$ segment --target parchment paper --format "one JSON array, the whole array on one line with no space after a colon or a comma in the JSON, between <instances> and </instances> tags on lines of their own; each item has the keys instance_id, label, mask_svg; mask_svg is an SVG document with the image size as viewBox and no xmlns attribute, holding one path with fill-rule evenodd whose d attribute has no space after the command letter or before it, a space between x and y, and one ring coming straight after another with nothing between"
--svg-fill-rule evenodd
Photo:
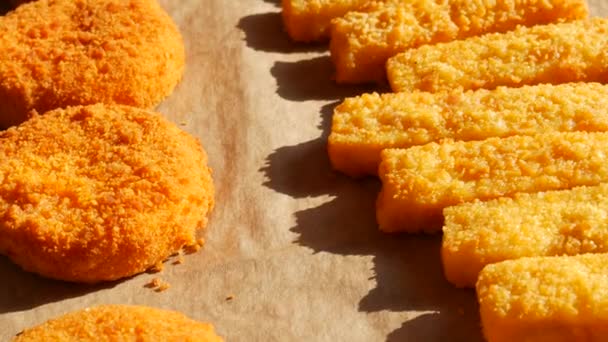
<instances>
[{"instance_id":1,"label":"parchment paper","mask_svg":"<svg viewBox=\"0 0 608 342\"><path fill-rule=\"evenodd\" d=\"M440 235L384 235L376 229L374 203L380 184L376 179L354 180L332 171L325 151L333 107L345 97L374 89L359 87L338 87L331 82L332 67L325 46L292 45L281 27L279 0L161 0L163 5L176 21L184 37L187 51L187 69L184 79L159 110L201 140L209 154L217 191L215 208L204 236L207 242L200 252L186 256L184 264L174 265L169 262L162 273L138 275L130 279L94 286L86 286L47 280L22 271L5 257L0 257L0 341L8 340L21 330L62 314L94 305L112 303L147 305L180 311L196 319L213 323L217 331L229 341L482 341L474 291L455 289L443 279L439 253ZM167 291L158 293L143 286L157 276L172 285ZM608 14L608 0L591 1L593 15Z\"/></svg>"}]
</instances>

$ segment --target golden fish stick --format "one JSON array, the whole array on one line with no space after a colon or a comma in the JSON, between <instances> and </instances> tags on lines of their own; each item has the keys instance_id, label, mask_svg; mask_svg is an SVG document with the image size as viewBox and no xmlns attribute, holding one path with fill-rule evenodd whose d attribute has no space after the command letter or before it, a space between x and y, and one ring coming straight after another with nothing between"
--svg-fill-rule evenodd
<instances>
[{"instance_id":1,"label":"golden fish stick","mask_svg":"<svg viewBox=\"0 0 608 342\"><path fill-rule=\"evenodd\" d=\"M483 332L488 342L537 341L565 342L580 341L593 342L608 341L608 276L608 254L588 254L576 256L526 258L506 261L486 266L481 273L476 286Z\"/></svg>"},{"instance_id":2,"label":"golden fish stick","mask_svg":"<svg viewBox=\"0 0 608 342\"><path fill-rule=\"evenodd\" d=\"M594 18L589 20L557 24L535 26L530 28L522 27L510 32L492 34L434 45L428 45L406 51L391 58L387 63L388 78L392 88L395 92L421 90L433 92L460 87L464 89L495 88L502 85L513 87L543 83L555 84L580 81L605 83L608 79L608 18Z\"/></svg>"},{"instance_id":3,"label":"golden fish stick","mask_svg":"<svg viewBox=\"0 0 608 342\"><path fill-rule=\"evenodd\" d=\"M570 83L572 84L527 86L520 88L500 87L491 91L483 89L468 91L457 90L437 93L416 92L393 93L380 95L375 93L347 99L334 110L332 129L328 143L328 152L334 168L354 177L377 174L381 150L388 148L406 148L448 138L456 140L482 140L494 136L531 135L549 131L608 131L608 86L597 83Z\"/></svg>"},{"instance_id":4,"label":"golden fish stick","mask_svg":"<svg viewBox=\"0 0 608 342\"><path fill-rule=\"evenodd\" d=\"M329 28L332 19L343 15L350 11L368 8L373 8L374 4L367 0L282 0L282 15L285 28L290 37L295 41L308 42L326 40L329 36Z\"/></svg>"},{"instance_id":5,"label":"golden fish stick","mask_svg":"<svg viewBox=\"0 0 608 342\"><path fill-rule=\"evenodd\" d=\"M482 141L454 142L431 143L406 149L387 149L382 152L379 174L383 186L377 202L377 219L380 229L387 232L403 231L408 232L435 232L441 229L443 208L477 199L486 200L522 192L534 192L565 189L583 185L594 185L608 181L608 133L570 132L560 132L528 136L515 136L504 138L490 138Z\"/></svg>"},{"instance_id":6,"label":"golden fish stick","mask_svg":"<svg viewBox=\"0 0 608 342\"><path fill-rule=\"evenodd\" d=\"M575 255L589 253L608 253L608 182L597 186L575 188L568 190L518 194L511 198L504 197L486 202L467 203L443 209L445 220L443 230L442 257L446 278L455 285L461 287L473 287L481 270L488 264L524 257L568 255Z\"/></svg>"},{"instance_id":7,"label":"golden fish stick","mask_svg":"<svg viewBox=\"0 0 608 342\"><path fill-rule=\"evenodd\" d=\"M584 0L556 0L548 1L526 0L500 0L492 2L485 0L449 0L445 1L427 0L409 0L411 1L389 2L373 11L348 13L342 18L337 18L332 22L330 50L336 69L336 81L340 83L357 83L385 81L386 77L385 64L387 59L401 52L424 45L450 41L493 32L504 32L514 29L519 25L529 26L581 19L588 17L588 9Z\"/></svg>"}]
</instances>

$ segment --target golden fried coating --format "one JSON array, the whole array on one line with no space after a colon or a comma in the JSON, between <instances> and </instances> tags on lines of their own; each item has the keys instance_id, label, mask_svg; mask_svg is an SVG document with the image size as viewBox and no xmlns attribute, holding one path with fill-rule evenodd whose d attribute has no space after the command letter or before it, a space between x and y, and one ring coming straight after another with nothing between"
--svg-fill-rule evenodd
<instances>
[{"instance_id":1,"label":"golden fried coating","mask_svg":"<svg viewBox=\"0 0 608 342\"><path fill-rule=\"evenodd\" d=\"M583 20L566 23L520 27L513 31L502 33L488 34L463 40L424 46L408 50L389 59L386 65L389 81L394 92L418 90L434 92L460 87L464 89L493 89L499 86L507 86L516 87L543 83L590 82L606 83L608 79L608 56L605 52L608 48L608 18L593 18L589 20Z\"/></svg>"},{"instance_id":2,"label":"golden fried coating","mask_svg":"<svg viewBox=\"0 0 608 342\"><path fill-rule=\"evenodd\" d=\"M485 266L476 285L484 336L488 342L511 342L515 341L538 342L608 342L608 254L588 254L572 256L523 258Z\"/></svg>"},{"instance_id":3,"label":"golden fried coating","mask_svg":"<svg viewBox=\"0 0 608 342\"><path fill-rule=\"evenodd\" d=\"M193 320L178 312L141 306L115 305L103 305L70 313L25 331L12 340L15 342L54 341L70 342L75 341L85 342L126 341L179 341L220 342L224 340L216 335L212 325Z\"/></svg>"},{"instance_id":4,"label":"golden fried coating","mask_svg":"<svg viewBox=\"0 0 608 342\"><path fill-rule=\"evenodd\" d=\"M597 186L575 188L567 190L517 194L512 198L504 197L484 202L479 201L462 204L444 209L443 243L441 252L445 275L447 280L459 287L474 286L480 271L488 264L524 257L570 255L590 253L608 253L608 183L603 183Z\"/></svg>"},{"instance_id":5,"label":"golden fried coating","mask_svg":"<svg viewBox=\"0 0 608 342\"><path fill-rule=\"evenodd\" d=\"M328 152L333 168L354 177L377 174L381 151L388 148L406 148L444 139L465 140L482 140L494 136L531 135L552 131L608 131L608 85L596 83L569 83L557 85L546 84L516 88L502 87L492 90L480 89L473 91L464 91L457 89L447 92L430 93L424 92L409 92L380 94L374 93L346 99L334 111L331 132L328 141Z\"/></svg>"},{"instance_id":6,"label":"golden fried coating","mask_svg":"<svg viewBox=\"0 0 608 342\"><path fill-rule=\"evenodd\" d=\"M289 35L294 41L307 42L326 40L329 36L329 30L332 19L343 15L350 11L357 10L361 10L367 7L373 7L372 1L368 0L282 0L282 15L285 29Z\"/></svg>"},{"instance_id":7,"label":"golden fried coating","mask_svg":"<svg viewBox=\"0 0 608 342\"><path fill-rule=\"evenodd\" d=\"M377 219L380 230L387 232L436 232L440 230L443 217L442 210L447 207L476 200L487 200L506 196L510 197L519 192L535 192L566 189L586 185L596 185L608 181L608 164L605 159L608 154L608 132L584 132L578 131L545 133L532 136L514 136L502 138L490 138L480 141L459 141L445 140L439 143L431 143L406 149L387 149L382 152L378 174L383 184L377 203Z\"/></svg>"},{"instance_id":8,"label":"golden fried coating","mask_svg":"<svg viewBox=\"0 0 608 342\"><path fill-rule=\"evenodd\" d=\"M24 121L32 108L40 112L68 106L99 103L122 104L145 108L152 108L171 92L183 74L185 55L182 39L174 23L155 0L40 0L19 6L0 19L0 115L0 127L7 127Z\"/></svg>"},{"instance_id":9,"label":"golden fried coating","mask_svg":"<svg viewBox=\"0 0 608 342\"><path fill-rule=\"evenodd\" d=\"M341 18L332 20L330 52L336 68L336 82L343 83L383 82L386 78L385 67L387 59L401 52L423 45L450 41L495 32L504 32L515 29L518 25L529 26L587 18L588 12L585 0L553 0L549 1L527 0L499 0L495 1L479 0L404 0L391 1L375 10L366 12L350 12Z\"/></svg>"},{"instance_id":10,"label":"golden fried coating","mask_svg":"<svg viewBox=\"0 0 608 342\"><path fill-rule=\"evenodd\" d=\"M0 245L0 251L26 270L48 277L70 281L91 283L122 278L141 272L162 261L185 245L196 244L196 230L206 224L206 217L213 204L213 186L205 152L196 139L181 130L158 114L123 105L91 105L55 110L33 118L20 125L0 133Z\"/></svg>"}]
</instances>

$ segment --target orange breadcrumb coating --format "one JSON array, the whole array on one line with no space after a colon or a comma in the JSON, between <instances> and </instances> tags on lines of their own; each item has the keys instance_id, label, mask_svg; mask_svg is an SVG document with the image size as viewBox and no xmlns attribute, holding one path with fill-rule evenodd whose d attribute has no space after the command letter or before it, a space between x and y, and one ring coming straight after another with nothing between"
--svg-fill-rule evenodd
<instances>
[{"instance_id":1,"label":"orange breadcrumb coating","mask_svg":"<svg viewBox=\"0 0 608 342\"><path fill-rule=\"evenodd\" d=\"M476 286L484 335L488 342L536 341L541 342L599 342L608 341L608 260L608 254L586 254L588 255L526 258L505 261L486 266L481 273Z\"/></svg>"},{"instance_id":2,"label":"orange breadcrumb coating","mask_svg":"<svg viewBox=\"0 0 608 342\"><path fill-rule=\"evenodd\" d=\"M331 132L328 141L328 153L334 169L355 177L369 174L376 175L381 151L388 148L406 148L444 139L465 140L482 140L493 136L531 135L552 131L608 131L608 85L596 83L569 83L557 85L546 84L516 88L502 87L492 90L480 89L473 91L464 91L457 89L448 92L428 93L419 91L382 94L373 93L345 99L334 111Z\"/></svg>"},{"instance_id":3,"label":"orange breadcrumb coating","mask_svg":"<svg viewBox=\"0 0 608 342\"><path fill-rule=\"evenodd\" d=\"M520 27L513 31L486 35L434 45L427 45L408 50L389 59L386 65L389 81L394 92L418 90L433 92L460 87L464 89L476 89L480 88L493 89L499 86L516 87L543 83L590 82L606 83L608 79L608 59L605 52L608 48L608 18L593 18L574 22L528 27Z\"/></svg>"},{"instance_id":4,"label":"orange breadcrumb coating","mask_svg":"<svg viewBox=\"0 0 608 342\"><path fill-rule=\"evenodd\" d=\"M0 127L7 127L24 121L32 109L42 112L74 105L101 103L115 103L147 108L153 107L171 92L183 74L185 58L183 41L174 23L155 0L40 0L22 5L0 18L0 109Z\"/></svg>"},{"instance_id":5,"label":"orange breadcrumb coating","mask_svg":"<svg viewBox=\"0 0 608 342\"><path fill-rule=\"evenodd\" d=\"M33 118L0 134L0 251L25 269L48 277L70 281L91 283L122 278L142 272L167 258L184 246L196 243L196 230L206 225L208 213L213 205L213 185L206 155L198 141L158 114L132 107L116 105L91 105L55 110Z\"/></svg>"},{"instance_id":6,"label":"orange breadcrumb coating","mask_svg":"<svg viewBox=\"0 0 608 342\"><path fill-rule=\"evenodd\" d=\"M580 19L588 17L588 11L585 0L553 0L549 1L529 0L499 0L495 1L479 0L406 0L396 1L392 0L375 10L367 12L351 12L332 21L330 50L336 69L336 82L341 83L383 82L386 78L385 65L387 59L401 52L423 45L450 41L493 32L504 32L515 29L519 25L528 26Z\"/></svg>"},{"instance_id":7,"label":"orange breadcrumb coating","mask_svg":"<svg viewBox=\"0 0 608 342\"><path fill-rule=\"evenodd\" d=\"M330 25L333 18L339 17L344 15L350 11L371 8L375 7L375 1L365 0L282 0L282 16L285 29L291 38L295 41L305 42L320 41L326 40L329 36ZM380 2L386 0L378 0Z\"/></svg>"},{"instance_id":8,"label":"orange breadcrumb coating","mask_svg":"<svg viewBox=\"0 0 608 342\"><path fill-rule=\"evenodd\" d=\"M524 257L570 255L590 253L608 253L608 183L603 183L597 186L579 187L567 190L516 194L513 198L503 197L485 202L478 201L445 208L443 212L445 219L441 252L445 275L447 280L459 287L474 286L480 271L488 264Z\"/></svg>"},{"instance_id":9,"label":"orange breadcrumb coating","mask_svg":"<svg viewBox=\"0 0 608 342\"><path fill-rule=\"evenodd\" d=\"M141 306L115 305L103 305L70 313L49 321L34 328L25 331L12 340L15 342L43 341L82 342L131 341L186 341L209 342L222 342L222 338L216 335L211 324L195 321L178 312Z\"/></svg>"},{"instance_id":10,"label":"orange breadcrumb coating","mask_svg":"<svg viewBox=\"0 0 608 342\"><path fill-rule=\"evenodd\" d=\"M513 195L520 192L534 192L567 189L584 185L596 185L608 181L608 164L605 159L608 154L608 132L546 132L532 136L514 136L503 138L491 138L480 141L457 141L445 140L439 143L431 143L406 149L387 149L382 152L379 176L382 182L382 189L377 200L377 218L380 230L387 232L437 232L441 229L442 212L444 208L477 199L486 200Z\"/></svg>"}]
</instances>

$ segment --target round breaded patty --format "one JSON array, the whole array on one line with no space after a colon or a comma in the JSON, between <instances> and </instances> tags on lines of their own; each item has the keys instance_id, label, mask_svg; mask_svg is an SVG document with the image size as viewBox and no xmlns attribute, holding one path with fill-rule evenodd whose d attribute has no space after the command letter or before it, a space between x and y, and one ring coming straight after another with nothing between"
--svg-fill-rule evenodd
<instances>
[{"instance_id":1,"label":"round breaded patty","mask_svg":"<svg viewBox=\"0 0 608 342\"><path fill-rule=\"evenodd\" d=\"M183 42L179 32L172 20L155 0L39 0L23 4L0 18L0 105L0 127L7 127L24 121L32 109L41 112L69 106L101 103L122 104L145 108L153 107L170 94L183 74L185 59Z\"/></svg>"},{"instance_id":2,"label":"round breaded patty","mask_svg":"<svg viewBox=\"0 0 608 342\"><path fill-rule=\"evenodd\" d=\"M40 341L72 341L91 342L114 341L187 341L210 342L222 342L221 338L216 335L212 325L195 321L178 312L140 306L114 305L104 305L67 314L36 327L25 331L12 340L15 342Z\"/></svg>"},{"instance_id":3,"label":"round breaded patty","mask_svg":"<svg viewBox=\"0 0 608 342\"><path fill-rule=\"evenodd\" d=\"M56 279L89 283L118 279L139 273L162 261L185 245L195 245L197 229L206 225L207 215L213 205L213 186L205 152L196 139L181 130L158 114L132 107L117 105L90 105L56 110L34 117L22 124L0 133L0 251L26 270Z\"/></svg>"}]
</instances>

